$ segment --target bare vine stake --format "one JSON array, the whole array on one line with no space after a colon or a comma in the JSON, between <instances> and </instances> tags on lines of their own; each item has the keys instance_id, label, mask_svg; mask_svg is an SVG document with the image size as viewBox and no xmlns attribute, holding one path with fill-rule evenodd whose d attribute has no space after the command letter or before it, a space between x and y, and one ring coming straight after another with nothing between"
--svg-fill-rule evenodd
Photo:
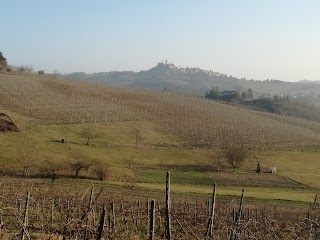
<instances>
[{"instance_id":1,"label":"bare vine stake","mask_svg":"<svg viewBox=\"0 0 320 240\"><path fill-rule=\"evenodd\" d=\"M307 222L309 230L309 239L313 239L313 228L312 213L312 204L310 204L310 208L307 215Z\"/></svg>"},{"instance_id":2,"label":"bare vine stake","mask_svg":"<svg viewBox=\"0 0 320 240\"><path fill-rule=\"evenodd\" d=\"M94 189L92 186L91 190L89 202L88 209L88 215L86 217L86 221L84 239L85 240L87 239L87 233L88 229L89 219L90 212L92 208L93 195L93 191Z\"/></svg>"},{"instance_id":3,"label":"bare vine stake","mask_svg":"<svg viewBox=\"0 0 320 240\"><path fill-rule=\"evenodd\" d=\"M165 218L166 225L165 228L165 235L166 239L170 240L171 238L171 227L170 210L170 171L167 171L166 180L166 201Z\"/></svg>"},{"instance_id":4,"label":"bare vine stake","mask_svg":"<svg viewBox=\"0 0 320 240\"><path fill-rule=\"evenodd\" d=\"M206 239L210 239L208 238L212 237L213 233L213 227L215 211L215 207L216 191L216 183L214 183L213 192L212 200L211 204L210 215L208 223L207 231L206 235Z\"/></svg>"},{"instance_id":5,"label":"bare vine stake","mask_svg":"<svg viewBox=\"0 0 320 240\"><path fill-rule=\"evenodd\" d=\"M3 214L2 209L0 209L0 230L3 226L4 224L3 221L2 214L2 212Z\"/></svg>"},{"instance_id":6,"label":"bare vine stake","mask_svg":"<svg viewBox=\"0 0 320 240\"><path fill-rule=\"evenodd\" d=\"M44 208L45 210L44 205L45 200L45 196L43 193L41 204L41 216L42 216L41 220L42 218L41 223L41 230L44 231Z\"/></svg>"},{"instance_id":7,"label":"bare vine stake","mask_svg":"<svg viewBox=\"0 0 320 240\"><path fill-rule=\"evenodd\" d=\"M241 220L243 212L243 208L244 196L244 189L242 189L242 193L240 203L239 210L237 215L236 222L239 222Z\"/></svg>"},{"instance_id":8,"label":"bare vine stake","mask_svg":"<svg viewBox=\"0 0 320 240\"><path fill-rule=\"evenodd\" d=\"M314 231L314 235L315 239L316 239L318 235L319 221L320 216L318 216L315 221L316 225L315 223Z\"/></svg>"},{"instance_id":9,"label":"bare vine stake","mask_svg":"<svg viewBox=\"0 0 320 240\"><path fill-rule=\"evenodd\" d=\"M318 196L316 193L313 204L312 205L312 209L315 209L317 207L318 203Z\"/></svg>"},{"instance_id":10,"label":"bare vine stake","mask_svg":"<svg viewBox=\"0 0 320 240\"><path fill-rule=\"evenodd\" d=\"M102 212L99 223L98 231L97 240L101 240L102 238L103 233L104 229L105 221L106 210L106 206L104 206Z\"/></svg>"},{"instance_id":11,"label":"bare vine stake","mask_svg":"<svg viewBox=\"0 0 320 240\"><path fill-rule=\"evenodd\" d=\"M54 215L54 211L55 201L53 197L52 201L51 212L51 226L53 229L53 223Z\"/></svg>"},{"instance_id":12,"label":"bare vine stake","mask_svg":"<svg viewBox=\"0 0 320 240\"><path fill-rule=\"evenodd\" d=\"M16 203L17 207L17 209L19 216L21 211L21 207L20 198L19 200L18 196L16 196L16 201L17 205Z\"/></svg>"},{"instance_id":13,"label":"bare vine stake","mask_svg":"<svg viewBox=\"0 0 320 240\"><path fill-rule=\"evenodd\" d=\"M114 229L115 223L115 209L114 198L111 203L111 211L112 223L111 221L112 225L112 229Z\"/></svg>"},{"instance_id":14,"label":"bare vine stake","mask_svg":"<svg viewBox=\"0 0 320 240\"><path fill-rule=\"evenodd\" d=\"M206 209L207 207L206 216L209 217L210 215L210 199L207 199L206 202Z\"/></svg>"},{"instance_id":15,"label":"bare vine stake","mask_svg":"<svg viewBox=\"0 0 320 240\"><path fill-rule=\"evenodd\" d=\"M24 215L23 230L22 228L21 240L24 240L25 238L25 234L27 233L28 221L28 210L29 204L30 192L27 192L25 203Z\"/></svg>"},{"instance_id":16,"label":"bare vine stake","mask_svg":"<svg viewBox=\"0 0 320 240\"><path fill-rule=\"evenodd\" d=\"M235 209L233 206L232 211L232 218L235 223L236 220L236 216Z\"/></svg>"},{"instance_id":17,"label":"bare vine stake","mask_svg":"<svg viewBox=\"0 0 320 240\"><path fill-rule=\"evenodd\" d=\"M147 202L147 218L149 224L150 221L150 200L148 197Z\"/></svg>"},{"instance_id":18,"label":"bare vine stake","mask_svg":"<svg viewBox=\"0 0 320 240\"><path fill-rule=\"evenodd\" d=\"M150 238L148 239L152 240L154 239L154 235L155 219L155 201L153 200L151 200L150 218L150 223L149 230Z\"/></svg>"}]
</instances>

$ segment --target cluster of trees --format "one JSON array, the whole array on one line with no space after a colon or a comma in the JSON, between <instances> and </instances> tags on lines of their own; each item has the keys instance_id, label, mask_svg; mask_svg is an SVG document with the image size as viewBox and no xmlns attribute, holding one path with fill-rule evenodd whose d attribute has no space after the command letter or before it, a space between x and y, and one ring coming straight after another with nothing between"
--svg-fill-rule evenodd
<instances>
[{"instance_id":1,"label":"cluster of trees","mask_svg":"<svg viewBox=\"0 0 320 240\"><path fill-rule=\"evenodd\" d=\"M214 149L210 157L213 161L213 163L217 171L220 171L227 163L231 168L232 166L233 172L234 171L239 168L244 164L246 160L250 159L256 162L256 170L254 170L258 173L261 173L262 171L261 165L265 157L264 152L264 148L262 144L257 143L255 147L252 151L248 151L250 150L244 148L243 145L231 145Z\"/></svg>"},{"instance_id":2,"label":"cluster of trees","mask_svg":"<svg viewBox=\"0 0 320 240\"><path fill-rule=\"evenodd\" d=\"M66 175L73 174L74 178L79 178L81 173L85 173L86 175L95 176L98 180L102 181L106 179L111 175L112 169L110 165L106 162L100 159L90 160L85 156L79 153L76 153L72 156L66 157L66 156L57 154L55 157L49 156L40 156L36 155L36 150L22 152L20 151L19 155L14 162L18 171L15 173L23 177L27 177L30 175L36 176L38 175L44 177L50 178L53 182L62 174Z\"/></svg>"},{"instance_id":3,"label":"cluster of trees","mask_svg":"<svg viewBox=\"0 0 320 240\"><path fill-rule=\"evenodd\" d=\"M296 117L308 120L316 121L320 121L320 112L319 108L315 106L310 102L293 100L289 98L289 96L276 95L268 97L253 98L253 90L249 88L246 92L230 91L222 91L221 93L217 87L213 87L212 90L205 92L205 98L212 99L229 102L235 102L242 105L247 106L253 107L264 111L281 115L290 116Z\"/></svg>"},{"instance_id":4,"label":"cluster of trees","mask_svg":"<svg viewBox=\"0 0 320 240\"><path fill-rule=\"evenodd\" d=\"M24 177L33 176L40 176L50 178L54 182L59 176L63 175L68 176L72 175L76 178L79 178L81 173L85 177L95 177L99 180L102 181L111 176L112 168L108 162L101 159L90 159L81 153L75 152L67 154L54 154L54 156L48 155L43 155L39 150L37 142L29 138L22 138L17 143L16 154L12 162L2 168L2 173L11 173L12 175L16 175Z\"/></svg>"},{"instance_id":5,"label":"cluster of trees","mask_svg":"<svg viewBox=\"0 0 320 240\"><path fill-rule=\"evenodd\" d=\"M240 102L247 99L252 99L253 97L253 91L252 89L248 89L248 90L244 92L232 91L224 91L220 92L218 88L219 87L213 87L212 90L206 92L205 94L205 98L218 100L230 102Z\"/></svg>"},{"instance_id":6,"label":"cluster of trees","mask_svg":"<svg viewBox=\"0 0 320 240\"><path fill-rule=\"evenodd\" d=\"M271 98L267 98L251 99L253 100L243 102L244 105L253 107L264 111L281 115L288 116L297 117L303 119L315 121L320 121L320 112L319 107L314 106L311 102L304 102L295 100L291 100L288 96L281 96L275 95Z\"/></svg>"},{"instance_id":7,"label":"cluster of trees","mask_svg":"<svg viewBox=\"0 0 320 240\"><path fill-rule=\"evenodd\" d=\"M243 164L248 156L248 151L242 147L232 146L230 146L224 149L218 148L220 149L215 149L212 155L213 160L217 171L220 171L224 164L226 163L230 165L233 169L234 171L243 165Z\"/></svg>"},{"instance_id":8,"label":"cluster of trees","mask_svg":"<svg viewBox=\"0 0 320 240\"><path fill-rule=\"evenodd\" d=\"M242 103L248 106L252 106L268 112L281 114L286 112L286 109L289 104L290 104L290 100L288 96L286 97L275 95L274 94L273 98L263 98L253 99L249 101Z\"/></svg>"},{"instance_id":9,"label":"cluster of trees","mask_svg":"<svg viewBox=\"0 0 320 240\"><path fill-rule=\"evenodd\" d=\"M29 138L21 137L18 143L17 141L16 154L13 163L14 166L7 166L8 173L10 170L12 174L24 177L31 175L37 175L50 178L53 183L60 174L68 175L72 174L75 178L79 178L81 173L85 174L85 176L95 176L98 180L102 181L108 178L112 172L112 168L109 163L101 159L91 159L80 153L76 152L69 154L56 154L54 156L44 156L40 154L37 142ZM91 128L85 128L79 133L85 140L84 145L90 145L94 139L101 137L102 134ZM138 148L139 143L143 140L141 131L138 127L134 127L131 134L134 139L135 148ZM130 169L132 164L132 159L127 159L126 163L127 163ZM58 142L65 143L67 139L63 139ZM12 169L16 169L16 171L12 173Z\"/></svg>"}]
</instances>

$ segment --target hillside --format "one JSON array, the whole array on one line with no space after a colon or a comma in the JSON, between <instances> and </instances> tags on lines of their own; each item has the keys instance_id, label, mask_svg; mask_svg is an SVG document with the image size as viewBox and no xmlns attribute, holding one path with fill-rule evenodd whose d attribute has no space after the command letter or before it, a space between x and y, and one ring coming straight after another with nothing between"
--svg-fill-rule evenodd
<instances>
[{"instance_id":1,"label":"hillside","mask_svg":"<svg viewBox=\"0 0 320 240\"><path fill-rule=\"evenodd\" d=\"M47 77L0 74L0 103L2 109L12 111L28 118L29 123L56 124L89 123L124 122L144 121L152 123L156 128L165 133L178 137L187 147L216 147L229 142L238 145L244 145L249 148L261 143L270 148L283 148L313 146L318 146L320 142L320 123L287 117L246 109L231 105L211 101L200 98L165 91L137 90L106 85L101 83L92 83L85 81L65 79L55 79Z\"/></svg>"},{"instance_id":2,"label":"hillside","mask_svg":"<svg viewBox=\"0 0 320 240\"><path fill-rule=\"evenodd\" d=\"M218 87L220 91L229 90L245 91L250 88L253 90L256 96L282 95L305 101L313 102L319 105L320 100L320 85L316 82L307 81L293 82L286 82L278 80L247 80L244 78L238 78L226 75L218 72L196 68L181 68L171 64L159 63L157 66L146 71L134 72L130 71L118 72L104 72L88 74L84 73L72 73L65 76L74 78L99 81L120 86L126 86L132 88L143 88L161 90L165 89L173 91L191 93L202 97L206 91L210 91L214 87Z\"/></svg>"},{"instance_id":3,"label":"hillside","mask_svg":"<svg viewBox=\"0 0 320 240\"><path fill-rule=\"evenodd\" d=\"M236 105L220 103L196 97L164 91L142 90L111 86L100 83L66 79L58 79L42 76L28 75L0 74L0 112L5 114L18 126L19 132L0 133L0 175L46 177L58 176L58 182L68 181L76 176L71 164L80 163L92 163L90 169L82 169L79 174L80 178L97 179L97 171L107 171L106 184L122 186L128 189L162 190L166 170L172 170L172 181L175 191L183 193L211 193L213 182L224 188L220 195L237 195L241 187L246 187L247 196L266 199L288 199L296 201L312 201L314 190L320 187L318 152L320 140L320 128L319 123L242 108ZM214 156L223 146L233 145L247 149L248 154L244 164L236 171L224 160L219 164ZM263 158L261 167L265 173L271 166L277 166L278 174L256 173L256 152Z\"/></svg>"}]
</instances>

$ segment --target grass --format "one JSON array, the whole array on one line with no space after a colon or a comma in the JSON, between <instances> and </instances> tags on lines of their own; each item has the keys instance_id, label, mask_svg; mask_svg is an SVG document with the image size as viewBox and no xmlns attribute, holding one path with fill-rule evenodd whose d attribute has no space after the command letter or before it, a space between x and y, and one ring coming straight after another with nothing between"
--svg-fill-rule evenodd
<instances>
[{"instance_id":1,"label":"grass","mask_svg":"<svg viewBox=\"0 0 320 240\"><path fill-rule=\"evenodd\" d=\"M160 131L152 122L137 122L133 124L127 122L96 124L49 125L35 124L27 124L26 118L14 113L5 111L15 119L21 129L21 133L12 133L0 134L0 163L2 171L14 173L16 165L11 165L16 156L17 149L23 147L23 139L28 139L33 141L38 152L39 162L45 157L53 157L58 154L65 155L69 157L74 153L81 153L90 160L101 159L111 164L112 168L111 184L115 186L132 186L146 190L163 190L165 173L168 169L172 172L171 176L172 188L174 192L183 194L188 193L211 194L213 183L218 183L219 188L218 195L235 196L240 195L243 186L246 190L246 196L259 199L275 200L279 199L292 201L311 202L320 187L320 176L316 170L320 169L319 153L312 151L270 151L265 153L265 159L262 164L265 169L272 166L277 166L277 174L257 174L253 171L256 165L254 161L247 161L243 168L234 172L229 168L220 172L216 172L208 156L208 150L198 149L180 149L181 141L173 136ZM89 128L100 134L92 140L89 146L85 145L85 139L81 133L84 128ZM138 127L141 131L143 137L137 149L135 145L135 140L132 131L134 127ZM91 173L81 173L82 176L93 177ZM59 143L60 139L65 139L67 143Z\"/></svg>"},{"instance_id":2,"label":"grass","mask_svg":"<svg viewBox=\"0 0 320 240\"><path fill-rule=\"evenodd\" d=\"M103 190L113 195L122 194L137 196L146 196L148 197L157 196L157 198L164 198L165 194L165 171L164 174L162 183L133 183L133 184L115 181L100 181L85 179L68 179L62 178L56 180L54 188L63 189L67 192L77 192L84 195L89 193L90 187L94 186L97 192L102 187L105 189ZM311 203L314 201L315 191L308 189L298 189L266 187L244 187L245 191L245 201L251 201L253 200L266 203L295 204L301 204L306 205ZM195 184L178 184L171 182L171 190L174 199L184 196L188 198L198 196L210 198L212 194L212 186L197 185ZM26 192L38 186L51 186L50 180L46 179L27 179L6 177L6 178L1 177L1 182L5 183L9 182L18 188L24 188ZM236 202L240 199L241 193L243 187L239 186L231 186L221 185L217 184L217 195L222 198L226 197ZM175 176L171 173L171 177Z\"/></svg>"},{"instance_id":3,"label":"grass","mask_svg":"<svg viewBox=\"0 0 320 240\"><path fill-rule=\"evenodd\" d=\"M266 166L277 166L277 173L282 176L288 177L296 181L311 187L320 188L320 176L319 172L320 166L320 159L319 161L320 154L319 152L307 151L298 151L294 152L275 152L270 154L267 158L264 164Z\"/></svg>"},{"instance_id":4,"label":"grass","mask_svg":"<svg viewBox=\"0 0 320 240\"><path fill-rule=\"evenodd\" d=\"M251 174L237 173L219 173L197 172L187 171L189 172L171 171L171 177L172 191L181 194L191 193L200 194L211 194L213 184L217 182L218 186L217 194L223 196L241 196L241 188L245 188L245 193L246 197L272 201L284 200L288 201L309 203L313 202L315 194L317 194L319 190L304 188L302 188L300 184L281 177L281 176L269 174L263 174L259 175L255 173ZM139 169L136 174L139 181L135 186L147 189L160 190L164 190L165 170L163 169ZM262 178L262 183L257 181L258 178ZM221 178L220 175L225 175L225 178Z\"/></svg>"},{"instance_id":5,"label":"grass","mask_svg":"<svg viewBox=\"0 0 320 240\"><path fill-rule=\"evenodd\" d=\"M177 170L185 167L180 165L178 168L175 166L169 166L167 167L161 167L152 169L148 168L139 168L135 169L136 176L137 182L154 183L159 183L163 182L164 174L166 169L171 170L172 174L171 182L178 184L185 185L194 185L211 186L215 183L222 185L230 186L231 185L235 186L250 187L269 187L271 186L275 188L300 188L303 186L301 184L276 174L258 174L253 171L249 172L230 172L222 171L218 172L213 170L211 166L204 166L201 168L195 166L193 170ZM187 166L189 168L193 166Z\"/></svg>"},{"instance_id":6,"label":"grass","mask_svg":"<svg viewBox=\"0 0 320 240\"><path fill-rule=\"evenodd\" d=\"M285 189L278 188L256 187L245 187L245 197L271 201L283 200L287 201L309 203L313 203L315 195L314 191L309 190ZM205 194L209 197L212 192L212 187L200 185L177 185L172 184L171 191L181 194L193 194L191 193L200 194ZM217 195L223 196L227 196L240 197L242 189L241 187L229 186L218 186L217 191ZM165 191L165 184L160 184L138 183L137 182L136 186L141 188L155 190L161 190Z\"/></svg>"}]
</instances>

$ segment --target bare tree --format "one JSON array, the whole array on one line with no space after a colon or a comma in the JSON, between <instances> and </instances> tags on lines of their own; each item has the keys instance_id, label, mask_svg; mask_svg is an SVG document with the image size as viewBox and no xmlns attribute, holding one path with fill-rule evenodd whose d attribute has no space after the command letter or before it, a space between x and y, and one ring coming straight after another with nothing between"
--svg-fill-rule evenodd
<instances>
[{"instance_id":1,"label":"bare tree","mask_svg":"<svg viewBox=\"0 0 320 240\"><path fill-rule=\"evenodd\" d=\"M124 161L127 165L129 169L131 169L134 162L134 160L133 156L129 156L131 157L126 157L124 160Z\"/></svg>"},{"instance_id":2,"label":"bare tree","mask_svg":"<svg viewBox=\"0 0 320 240\"><path fill-rule=\"evenodd\" d=\"M23 72L24 73L32 73L34 70L32 65L22 65L18 67L19 71Z\"/></svg>"},{"instance_id":3,"label":"bare tree","mask_svg":"<svg viewBox=\"0 0 320 240\"><path fill-rule=\"evenodd\" d=\"M216 170L219 171L220 171L224 161L225 161L225 152L220 148L216 148L218 149L214 149L213 152L211 152L209 156L213 161L214 167L216 167Z\"/></svg>"},{"instance_id":4,"label":"bare tree","mask_svg":"<svg viewBox=\"0 0 320 240\"><path fill-rule=\"evenodd\" d=\"M66 163L66 159L65 156L61 155L57 155L53 158L51 157L47 157L44 159L44 163L41 167L40 165L40 173L44 174L49 177L52 181L52 184L54 184L54 182L58 177L58 176L61 172L66 166L65 161Z\"/></svg>"},{"instance_id":5,"label":"bare tree","mask_svg":"<svg viewBox=\"0 0 320 240\"><path fill-rule=\"evenodd\" d=\"M100 136L100 134L93 129L88 127L84 128L81 132L81 136L85 138L86 140L86 145L89 145L91 140Z\"/></svg>"},{"instance_id":6,"label":"bare tree","mask_svg":"<svg viewBox=\"0 0 320 240\"><path fill-rule=\"evenodd\" d=\"M20 167L20 172L24 178L25 177L30 173L30 172L33 167L35 167L36 163L38 159L38 150L37 143L33 140L28 138L22 137L22 138L18 140L16 150L15 164L16 164L19 169Z\"/></svg>"},{"instance_id":7,"label":"bare tree","mask_svg":"<svg viewBox=\"0 0 320 240\"><path fill-rule=\"evenodd\" d=\"M264 146L263 148L262 144L258 144L255 148L253 152L252 151L252 156L255 160L257 164L256 171L257 173L261 173L261 165L265 157L264 152Z\"/></svg>"},{"instance_id":8,"label":"bare tree","mask_svg":"<svg viewBox=\"0 0 320 240\"><path fill-rule=\"evenodd\" d=\"M227 161L232 167L234 171L241 166L244 162L247 155L247 151L243 148L238 147L234 146L229 146L225 151L225 156Z\"/></svg>"},{"instance_id":9,"label":"bare tree","mask_svg":"<svg viewBox=\"0 0 320 240\"><path fill-rule=\"evenodd\" d=\"M59 70L55 68L52 72L55 79L57 79L57 77L59 74Z\"/></svg>"},{"instance_id":10,"label":"bare tree","mask_svg":"<svg viewBox=\"0 0 320 240\"><path fill-rule=\"evenodd\" d=\"M93 173L100 181L104 181L111 173L111 167L109 163L105 162L100 159L96 159L98 160L93 161L92 165L92 169L91 167Z\"/></svg>"},{"instance_id":11,"label":"bare tree","mask_svg":"<svg viewBox=\"0 0 320 240\"><path fill-rule=\"evenodd\" d=\"M91 161L87 161L89 160L83 155L79 153L74 153L71 158L71 162L69 164L71 171L73 171L75 174L75 178L77 178L79 177L79 173L80 171L84 171L89 169L92 163Z\"/></svg>"},{"instance_id":12,"label":"bare tree","mask_svg":"<svg viewBox=\"0 0 320 240\"><path fill-rule=\"evenodd\" d=\"M132 132L135 140L135 147L138 148L138 144L142 141L142 138L143 140L141 131L138 127L134 127Z\"/></svg>"}]
</instances>

